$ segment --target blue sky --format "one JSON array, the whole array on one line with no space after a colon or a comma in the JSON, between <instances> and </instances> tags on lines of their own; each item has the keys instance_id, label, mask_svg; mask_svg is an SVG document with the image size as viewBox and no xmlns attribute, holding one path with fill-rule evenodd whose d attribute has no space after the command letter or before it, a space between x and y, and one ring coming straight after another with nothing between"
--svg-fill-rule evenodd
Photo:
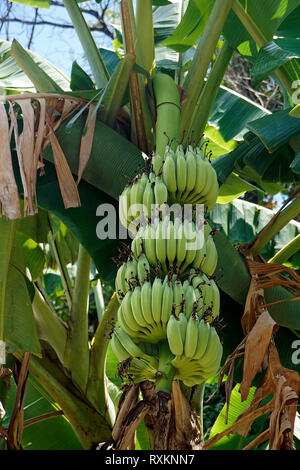
<instances>
[{"instance_id":1,"label":"blue sky","mask_svg":"<svg viewBox=\"0 0 300 470\"><path fill-rule=\"evenodd\" d=\"M82 47L75 32L69 29L55 28L51 26L43 25L36 28L31 46L31 50L45 58L55 65L68 76L70 76L72 63L75 59L86 69L88 68L84 59ZM17 39L26 48L29 40L29 33L30 29L19 23L9 23L9 40ZM63 8L55 6L51 6L50 10L43 10L42 13L53 20L59 22L70 22L67 11ZM33 19L35 14L36 9L32 7L17 4L13 4L14 11L17 12L19 18ZM93 33L94 38L98 46L112 48L112 42L107 36L101 33ZM6 27L0 31L0 39L7 39ZM91 18L87 17L87 22Z\"/></svg>"}]
</instances>

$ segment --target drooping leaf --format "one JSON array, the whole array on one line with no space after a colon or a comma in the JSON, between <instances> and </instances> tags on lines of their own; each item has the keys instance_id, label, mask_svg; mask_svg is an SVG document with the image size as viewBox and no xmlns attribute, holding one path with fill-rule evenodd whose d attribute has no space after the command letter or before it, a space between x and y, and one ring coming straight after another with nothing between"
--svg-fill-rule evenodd
<instances>
[{"instance_id":1,"label":"drooping leaf","mask_svg":"<svg viewBox=\"0 0 300 470\"><path fill-rule=\"evenodd\" d=\"M226 182L221 185L219 190L219 194L217 199L217 203L224 204L230 202L244 194L245 192L250 191L257 190L259 194L260 199L262 198L264 193L258 188L251 184L243 180L233 173L227 178Z\"/></svg>"},{"instance_id":2,"label":"drooping leaf","mask_svg":"<svg viewBox=\"0 0 300 470\"><path fill-rule=\"evenodd\" d=\"M0 223L1 257L0 268L0 299L1 303L0 316L0 339L8 343L11 351L24 351L40 355L41 351L33 315L30 297L25 276L25 265L22 251L18 242L15 237L15 222L7 221L1 218Z\"/></svg>"},{"instance_id":3,"label":"drooping leaf","mask_svg":"<svg viewBox=\"0 0 300 470\"><path fill-rule=\"evenodd\" d=\"M92 80L88 74L82 69L77 62L78 61L74 61L72 65L70 87L72 91L81 90L85 90L94 89L94 85Z\"/></svg>"},{"instance_id":4,"label":"drooping leaf","mask_svg":"<svg viewBox=\"0 0 300 470\"><path fill-rule=\"evenodd\" d=\"M11 48L11 43L4 40L0 42L0 87L5 89L31 92L35 92L35 87L10 54ZM70 91L70 83L68 78L55 66L37 54L27 49L26 51L34 61L59 87L65 91Z\"/></svg>"},{"instance_id":5,"label":"drooping leaf","mask_svg":"<svg viewBox=\"0 0 300 470\"><path fill-rule=\"evenodd\" d=\"M275 70L285 64L293 60L292 67L293 73L290 77L291 82L300 78L300 61L292 59L300 59L300 53L299 40L295 44L291 41L285 41L278 39L268 43L260 49L255 61L251 70L251 76L253 85L257 85Z\"/></svg>"},{"instance_id":6,"label":"drooping leaf","mask_svg":"<svg viewBox=\"0 0 300 470\"><path fill-rule=\"evenodd\" d=\"M280 25L300 4L299 0L292 0L287 2L286 0L253 0L249 2L246 0L241 0L240 2L257 27L263 34L267 42L272 40L275 33L278 29ZM256 56L258 52L258 48L247 31L242 24L233 11L231 11L226 22L223 32L225 37L233 49L238 49L240 53L249 57Z\"/></svg>"},{"instance_id":7,"label":"drooping leaf","mask_svg":"<svg viewBox=\"0 0 300 470\"><path fill-rule=\"evenodd\" d=\"M214 0L203 1L201 0L193 0L188 3L187 8L180 23L174 32L162 42L162 45L169 47L179 52L184 52L196 43L203 31L207 20L214 4Z\"/></svg>"},{"instance_id":8,"label":"drooping leaf","mask_svg":"<svg viewBox=\"0 0 300 470\"><path fill-rule=\"evenodd\" d=\"M69 423L65 417L59 415L43 421L37 422L29 426L25 425L22 436L22 446L23 450L82 450L82 446ZM26 393L24 405L24 419L25 423L33 419L49 413L58 412L60 409L58 405L49 395L30 373L26 388ZM6 427L8 425L13 407L16 390L15 384L11 380L11 387L6 406L6 415L3 424Z\"/></svg>"},{"instance_id":9,"label":"drooping leaf","mask_svg":"<svg viewBox=\"0 0 300 470\"><path fill-rule=\"evenodd\" d=\"M46 9L50 8L51 0L11 0L14 2L23 4L29 6L37 8L42 8Z\"/></svg>"}]
</instances>

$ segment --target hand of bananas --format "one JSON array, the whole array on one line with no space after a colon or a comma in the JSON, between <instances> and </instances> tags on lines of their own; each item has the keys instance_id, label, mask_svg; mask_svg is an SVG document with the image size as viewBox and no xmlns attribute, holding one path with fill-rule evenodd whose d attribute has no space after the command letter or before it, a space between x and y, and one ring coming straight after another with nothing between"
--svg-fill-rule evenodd
<instances>
[{"instance_id":1,"label":"hand of bananas","mask_svg":"<svg viewBox=\"0 0 300 470\"><path fill-rule=\"evenodd\" d=\"M180 204L204 204L206 210L211 210L216 201L218 192L218 184L215 172L201 149L189 147L184 152L180 144L174 152L168 146L163 158L158 154L154 155L151 162L151 170L149 174L145 172L139 176L123 191L119 206L120 220L127 228L140 214L146 221L138 227L137 233L132 242L130 255L117 271L115 286L120 305L118 312L118 325L112 336L112 348L118 360L125 364L126 379L137 383L144 380L155 381L157 390L171 391L172 380L177 379L189 387L198 384L217 373L222 355L222 346L213 322L219 316L220 302L220 293L213 276L217 265L218 257L210 225L206 222L201 229L193 220L183 220L179 217L153 213L153 204L161 206L176 202ZM135 204L139 204L138 210L133 209Z\"/></svg>"},{"instance_id":2,"label":"hand of bananas","mask_svg":"<svg viewBox=\"0 0 300 470\"><path fill-rule=\"evenodd\" d=\"M151 219L155 210L155 206L160 206L166 203L190 204L194 205L199 204L203 204L206 211L210 211L216 203L219 189L216 172L204 154L203 150L200 148L193 149L190 145L184 153L180 144L174 152L171 148L167 147L165 154L162 158L157 152L152 158L151 165L152 167L149 173L144 172L136 177L131 184L126 186L120 197L119 213L121 222L124 227L129 228L131 223L140 217Z\"/></svg>"}]
</instances>

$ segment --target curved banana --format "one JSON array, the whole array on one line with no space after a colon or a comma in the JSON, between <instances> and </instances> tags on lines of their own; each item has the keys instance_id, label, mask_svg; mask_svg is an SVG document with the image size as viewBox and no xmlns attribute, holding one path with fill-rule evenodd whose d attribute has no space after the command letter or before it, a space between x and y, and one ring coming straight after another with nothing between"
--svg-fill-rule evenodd
<instances>
[{"instance_id":1,"label":"curved banana","mask_svg":"<svg viewBox=\"0 0 300 470\"><path fill-rule=\"evenodd\" d=\"M180 312L182 311L182 307L184 303L184 293L182 284L180 280L176 280L173 287L173 302L175 306L174 309L175 316L179 316Z\"/></svg>"},{"instance_id":2,"label":"curved banana","mask_svg":"<svg viewBox=\"0 0 300 470\"><path fill-rule=\"evenodd\" d=\"M153 229L150 225L145 228L144 233L144 244L145 254L149 262L152 266L156 266L157 264L156 246L155 233L154 229Z\"/></svg>"},{"instance_id":3,"label":"curved banana","mask_svg":"<svg viewBox=\"0 0 300 470\"><path fill-rule=\"evenodd\" d=\"M166 239L167 245L167 257L169 265L169 266L173 264L176 257L176 247L175 230L174 225L172 221L170 221L168 226L167 237L167 241Z\"/></svg>"},{"instance_id":4,"label":"curved banana","mask_svg":"<svg viewBox=\"0 0 300 470\"><path fill-rule=\"evenodd\" d=\"M143 316L150 326L154 326L154 319L152 313L152 289L151 284L148 280L142 285L141 290L141 304Z\"/></svg>"},{"instance_id":5,"label":"curved banana","mask_svg":"<svg viewBox=\"0 0 300 470\"><path fill-rule=\"evenodd\" d=\"M199 323L198 334L198 340L196 350L194 354L194 359L201 360L205 353L209 339L210 330L211 326L202 319Z\"/></svg>"},{"instance_id":6,"label":"curved banana","mask_svg":"<svg viewBox=\"0 0 300 470\"><path fill-rule=\"evenodd\" d=\"M133 290L131 297L131 307L133 315L136 321L143 329L146 328L148 329L149 327L148 321L145 318L143 314L141 303L141 288L142 287L138 286Z\"/></svg>"},{"instance_id":7,"label":"curved banana","mask_svg":"<svg viewBox=\"0 0 300 470\"><path fill-rule=\"evenodd\" d=\"M145 254L144 253L140 253L142 254L138 257L137 268L137 272L138 280L141 285L149 278L150 274L150 266L147 258Z\"/></svg>"},{"instance_id":8,"label":"curved banana","mask_svg":"<svg viewBox=\"0 0 300 470\"><path fill-rule=\"evenodd\" d=\"M166 186L160 177L157 176L155 180L154 188L154 192L155 204L160 205L167 203L168 199L168 191Z\"/></svg>"},{"instance_id":9,"label":"curved banana","mask_svg":"<svg viewBox=\"0 0 300 470\"><path fill-rule=\"evenodd\" d=\"M153 171L157 176L161 174L163 166L163 159L160 154L156 153L153 156L151 161L152 165Z\"/></svg>"},{"instance_id":10,"label":"curved banana","mask_svg":"<svg viewBox=\"0 0 300 470\"><path fill-rule=\"evenodd\" d=\"M201 270L206 274L210 276L212 276L216 268L218 260L218 255L216 247L212 236L210 234L207 239L206 246L206 255L203 262L201 266Z\"/></svg>"},{"instance_id":11,"label":"curved banana","mask_svg":"<svg viewBox=\"0 0 300 470\"><path fill-rule=\"evenodd\" d=\"M181 332L180 321L173 315L171 315L167 324L167 337L169 345L171 351L174 355L178 356L182 355L183 351L183 345Z\"/></svg>"},{"instance_id":12,"label":"curved banana","mask_svg":"<svg viewBox=\"0 0 300 470\"><path fill-rule=\"evenodd\" d=\"M127 262L125 276L125 281L128 286L129 289L132 289L136 284L137 286L137 261L134 257L133 259L129 259Z\"/></svg>"},{"instance_id":13,"label":"curved banana","mask_svg":"<svg viewBox=\"0 0 300 470\"><path fill-rule=\"evenodd\" d=\"M160 324L161 319L161 315L163 300L163 285L161 279L158 277L156 277L152 285L152 315L154 320L156 324Z\"/></svg>"},{"instance_id":14,"label":"curved banana","mask_svg":"<svg viewBox=\"0 0 300 470\"><path fill-rule=\"evenodd\" d=\"M157 259L160 263L164 272L166 273L167 271L166 259L167 257L167 239L165 238L164 229L164 225L161 221L158 225L155 236L156 236L156 255Z\"/></svg>"},{"instance_id":15,"label":"curved banana","mask_svg":"<svg viewBox=\"0 0 300 470\"><path fill-rule=\"evenodd\" d=\"M115 284L115 288L118 299L120 303L124 297L128 289L125 279L125 276L127 265L126 263L123 263L119 268L116 275Z\"/></svg>"},{"instance_id":16,"label":"curved banana","mask_svg":"<svg viewBox=\"0 0 300 470\"><path fill-rule=\"evenodd\" d=\"M143 199L142 204L143 202L143 210L146 217L150 220L151 220L152 216L153 205L155 204L155 197L154 192L153 185L154 184L149 181L144 188Z\"/></svg>"},{"instance_id":17,"label":"curved banana","mask_svg":"<svg viewBox=\"0 0 300 470\"><path fill-rule=\"evenodd\" d=\"M189 358L193 358L196 351L198 339L198 329L199 321L197 316L191 315L187 323L186 334L186 336L184 346L184 355Z\"/></svg>"},{"instance_id":18,"label":"curved banana","mask_svg":"<svg viewBox=\"0 0 300 470\"><path fill-rule=\"evenodd\" d=\"M176 169L174 160L172 156L168 153L165 159L165 161L163 167L163 179L170 193L174 193L177 191L176 174Z\"/></svg>"},{"instance_id":19,"label":"curved banana","mask_svg":"<svg viewBox=\"0 0 300 470\"><path fill-rule=\"evenodd\" d=\"M158 362L155 358L151 356L146 354L138 345L134 343L132 339L120 328L116 328L114 331L114 335L116 336L123 347L129 354L127 355L134 357L141 358L145 359L148 363L150 363L152 367L157 368L158 364Z\"/></svg>"},{"instance_id":20,"label":"curved banana","mask_svg":"<svg viewBox=\"0 0 300 470\"><path fill-rule=\"evenodd\" d=\"M133 292L132 291L128 291L125 296L122 302L122 309L124 321L126 322L127 327L128 327L133 331L134 331L138 332L138 334L142 333L143 334L147 334L147 332L144 327L141 326L136 319L132 308L132 305L131 301Z\"/></svg>"},{"instance_id":21,"label":"curved banana","mask_svg":"<svg viewBox=\"0 0 300 470\"><path fill-rule=\"evenodd\" d=\"M164 326L168 321L170 317L172 312L173 300L173 289L171 284L168 280L164 285L163 292L163 299L161 313L161 321Z\"/></svg>"}]
</instances>

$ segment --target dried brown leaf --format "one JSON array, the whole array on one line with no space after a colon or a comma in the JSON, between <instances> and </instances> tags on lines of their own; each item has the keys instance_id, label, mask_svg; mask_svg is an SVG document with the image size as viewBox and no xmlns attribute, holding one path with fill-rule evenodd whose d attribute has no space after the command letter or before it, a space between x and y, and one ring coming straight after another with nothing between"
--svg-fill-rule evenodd
<instances>
[{"instance_id":1,"label":"dried brown leaf","mask_svg":"<svg viewBox=\"0 0 300 470\"><path fill-rule=\"evenodd\" d=\"M6 110L3 102L0 102L0 139L1 143L0 148L0 217L2 214L2 206L8 219L16 219L21 218L20 206L19 201L19 196L12 165L10 143L10 134Z\"/></svg>"},{"instance_id":2,"label":"dried brown leaf","mask_svg":"<svg viewBox=\"0 0 300 470\"><path fill-rule=\"evenodd\" d=\"M95 105L90 105L88 115L86 121L86 125L88 125L86 134L82 137L81 142L79 157L78 177L77 182L77 186L80 181L85 168L88 162L91 153L93 141L95 126L97 114L95 113L93 117L89 123L89 121L95 109Z\"/></svg>"},{"instance_id":3,"label":"dried brown leaf","mask_svg":"<svg viewBox=\"0 0 300 470\"><path fill-rule=\"evenodd\" d=\"M266 310L258 318L254 326L248 335L246 340L245 349L243 371L243 377L240 388L241 397L243 402L247 398L251 384L257 372L259 371L262 364L273 334L277 327L275 322Z\"/></svg>"}]
</instances>

